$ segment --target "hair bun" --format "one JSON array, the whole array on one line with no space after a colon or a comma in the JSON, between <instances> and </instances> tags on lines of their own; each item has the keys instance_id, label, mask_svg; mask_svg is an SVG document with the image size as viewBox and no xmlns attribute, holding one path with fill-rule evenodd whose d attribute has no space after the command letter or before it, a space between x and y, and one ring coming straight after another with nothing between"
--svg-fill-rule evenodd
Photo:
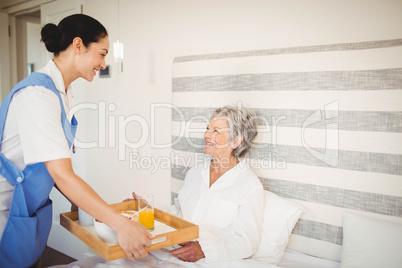
<instances>
[{"instance_id":1,"label":"hair bun","mask_svg":"<svg viewBox=\"0 0 402 268\"><path fill-rule=\"evenodd\" d=\"M58 26L52 23L48 23L42 28L41 33L41 41L43 41L48 51L52 53L56 53L60 51L60 44L61 34L59 30Z\"/></svg>"}]
</instances>

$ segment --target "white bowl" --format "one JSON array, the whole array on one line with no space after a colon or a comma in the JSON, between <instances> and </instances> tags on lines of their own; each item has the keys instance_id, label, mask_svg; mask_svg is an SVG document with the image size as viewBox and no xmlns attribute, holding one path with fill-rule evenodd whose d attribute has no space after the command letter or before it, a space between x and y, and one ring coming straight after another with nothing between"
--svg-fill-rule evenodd
<instances>
[{"instance_id":1,"label":"white bowl","mask_svg":"<svg viewBox=\"0 0 402 268\"><path fill-rule=\"evenodd\" d=\"M117 234L116 234L114 230L105 224L94 219L94 226L97 233L100 238L105 242L111 244L117 244L118 242Z\"/></svg>"},{"instance_id":2,"label":"white bowl","mask_svg":"<svg viewBox=\"0 0 402 268\"><path fill-rule=\"evenodd\" d=\"M116 232L111 228L105 224L94 219L94 226L97 233L100 238L105 242L111 244L118 244L118 240ZM134 221L138 221L138 215L134 216L134 218L132 218L132 214L136 212L137 211L133 211L129 210L131 211L121 211L121 214Z\"/></svg>"}]
</instances>

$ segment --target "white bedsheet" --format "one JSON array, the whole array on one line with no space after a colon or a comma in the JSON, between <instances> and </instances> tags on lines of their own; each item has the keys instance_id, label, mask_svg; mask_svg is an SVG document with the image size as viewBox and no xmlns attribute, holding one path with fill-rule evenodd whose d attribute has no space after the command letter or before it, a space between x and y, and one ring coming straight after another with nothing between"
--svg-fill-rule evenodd
<instances>
[{"instance_id":1,"label":"white bedsheet","mask_svg":"<svg viewBox=\"0 0 402 268\"><path fill-rule=\"evenodd\" d=\"M300 252L287 249L286 249L282 258L279 264L278 263L278 267L285 268L337 268L341 267L339 262L319 258L304 254Z\"/></svg>"},{"instance_id":2,"label":"white bedsheet","mask_svg":"<svg viewBox=\"0 0 402 268\"><path fill-rule=\"evenodd\" d=\"M169 254L169 250L162 249L153 251L145 257L139 259L133 260L126 258L107 262L102 258L98 256L89 258L71 263L67 265L61 265L53 266L53 268L98 268L145 267L175 268L183 267L198 268L206 267L207 268L242 268L246 267L255 268L271 267L276 268L277 266L265 263L261 260L257 261L252 259L235 261L225 262L205 263L203 259L195 263L184 262Z\"/></svg>"},{"instance_id":3,"label":"white bedsheet","mask_svg":"<svg viewBox=\"0 0 402 268\"><path fill-rule=\"evenodd\" d=\"M53 268L99 268L144 267L176 268L182 267L199 268L226 268L261 268L263 267L272 268L340 268L340 263L333 261L318 258L301 253L296 251L286 250L281 261L277 266L264 262L264 259L249 259L240 261L211 263L207 264L202 260L195 263L184 262L172 256L168 252L168 250L164 249L153 251L147 256L137 260L123 259L107 262L101 257L97 256L74 262L67 265L59 265L51 267Z\"/></svg>"}]
</instances>

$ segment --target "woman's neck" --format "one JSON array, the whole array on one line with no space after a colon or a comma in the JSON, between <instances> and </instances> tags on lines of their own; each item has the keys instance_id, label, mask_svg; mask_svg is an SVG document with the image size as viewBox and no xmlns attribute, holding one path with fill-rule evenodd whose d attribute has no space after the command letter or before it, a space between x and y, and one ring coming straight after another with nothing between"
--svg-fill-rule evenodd
<instances>
[{"instance_id":1,"label":"woman's neck","mask_svg":"<svg viewBox=\"0 0 402 268\"><path fill-rule=\"evenodd\" d=\"M210 188L214 182L215 182L225 173L236 166L240 161L235 157L233 156L229 156L231 157L225 157L221 158L217 157L213 157L211 161L210 168Z\"/></svg>"},{"instance_id":2,"label":"woman's neck","mask_svg":"<svg viewBox=\"0 0 402 268\"><path fill-rule=\"evenodd\" d=\"M211 161L211 169L213 169L216 171L222 171L226 172L226 171L231 169L239 163L239 161L236 157L232 156L228 157L221 157L223 158L217 157L213 157Z\"/></svg>"},{"instance_id":3,"label":"woman's neck","mask_svg":"<svg viewBox=\"0 0 402 268\"><path fill-rule=\"evenodd\" d=\"M53 59L53 61L59 70L61 72L65 88L66 92L68 87L75 79L76 81L77 77L75 77L75 74L73 66L71 59L72 58L67 56L69 55L64 55L63 52L62 53Z\"/></svg>"}]
</instances>

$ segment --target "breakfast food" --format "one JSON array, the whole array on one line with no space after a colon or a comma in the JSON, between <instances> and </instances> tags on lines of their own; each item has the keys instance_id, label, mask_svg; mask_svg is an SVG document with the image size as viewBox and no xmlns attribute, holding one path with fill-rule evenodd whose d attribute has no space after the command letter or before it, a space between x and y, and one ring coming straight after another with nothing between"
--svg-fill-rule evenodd
<instances>
[{"instance_id":1,"label":"breakfast food","mask_svg":"<svg viewBox=\"0 0 402 268\"><path fill-rule=\"evenodd\" d=\"M138 212L134 211L130 211L122 210L119 212L124 216L131 220L136 221L138 221L138 215L136 213Z\"/></svg>"},{"instance_id":2,"label":"breakfast food","mask_svg":"<svg viewBox=\"0 0 402 268\"><path fill-rule=\"evenodd\" d=\"M119 212L124 216L133 221L137 221L138 223L138 215L136 215L137 211L133 211L121 210ZM103 223L100 220L96 219L94 220L100 223Z\"/></svg>"}]
</instances>

